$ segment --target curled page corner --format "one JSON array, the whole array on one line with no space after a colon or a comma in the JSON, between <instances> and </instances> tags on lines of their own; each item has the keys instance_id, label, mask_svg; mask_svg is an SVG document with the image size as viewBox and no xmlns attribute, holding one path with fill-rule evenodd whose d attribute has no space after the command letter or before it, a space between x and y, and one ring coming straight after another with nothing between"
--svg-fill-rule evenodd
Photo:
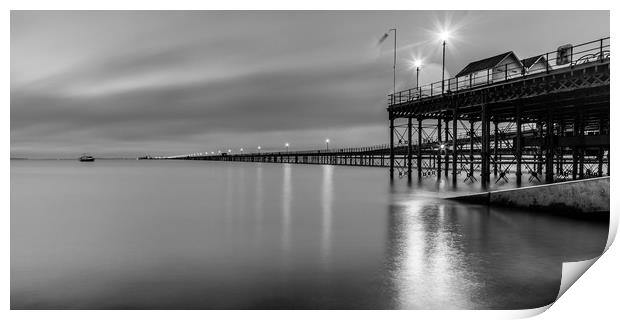
<instances>
[{"instance_id":1,"label":"curled page corner","mask_svg":"<svg viewBox=\"0 0 620 320\"><path fill-rule=\"evenodd\" d=\"M611 210L610 213L609 230L608 237L605 249L604 248L603 254L607 251L613 242L617 233L617 229L619 220L619 216L616 212L618 211Z\"/></svg>"},{"instance_id":2,"label":"curled page corner","mask_svg":"<svg viewBox=\"0 0 620 320\"><path fill-rule=\"evenodd\" d=\"M597 257L587 260L572 262L567 262L563 263L562 268L562 275L560 287L556 301L579 279L601 256L597 256Z\"/></svg>"}]
</instances>

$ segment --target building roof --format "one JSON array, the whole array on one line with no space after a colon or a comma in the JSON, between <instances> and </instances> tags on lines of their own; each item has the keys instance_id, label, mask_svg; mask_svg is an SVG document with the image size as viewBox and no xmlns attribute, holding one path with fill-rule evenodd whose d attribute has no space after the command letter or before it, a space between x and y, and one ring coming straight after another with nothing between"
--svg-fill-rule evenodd
<instances>
[{"instance_id":1,"label":"building roof","mask_svg":"<svg viewBox=\"0 0 620 320\"><path fill-rule=\"evenodd\" d=\"M455 77L459 77L473 73L478 71L490 69L495 67L499 64L506 58L511 55L513 56L516 61L520 61L519 60L514 53L511 51L500 54L484 59L469 63L466 67L459 72Z\"/></svg>"},{"instance_id":2,"label":"building roof","mask_svg":"<svg viewBox=\"0 0 620 320\"><path fill-rule=\"evenodd\" d=\"M544 55L537 55L539 56L535 56L521 60L521 61L525 68L529 68L528 69L540 60L542 59L542 63L547 64L546 60L544 57Z\"/></svg>"}]
</instances>

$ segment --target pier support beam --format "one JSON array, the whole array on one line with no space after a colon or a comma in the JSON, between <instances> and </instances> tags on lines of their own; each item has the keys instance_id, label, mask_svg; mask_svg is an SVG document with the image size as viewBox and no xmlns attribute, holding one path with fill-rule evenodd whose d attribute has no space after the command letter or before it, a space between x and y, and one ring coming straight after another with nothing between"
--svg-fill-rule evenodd
<instances>
[{"instance_id":1,"label":"pier support beam","mask_svg":"<svg viewBox=\"0 0 620 320\"><path fill-rule=\"evenodd\" d=\"M516 164L516 181L518 186L521 184L522 178L522 124L521 105L517 106L516 119L516 140L515 144Z\"/></svg>"},{"instance_id":2,"label":"pier support beam","mask_svg":"<svg viewBox=\"0 0 620 320\"><path fill-rule=\"evenodd\" d=\"M599 147L599 151L597 156L598 160L598 168L597 173L598 177L603 176L603 167L604 147L600 146L602 147ZM600 135L604 135L604 124L603 119L600 119L598 124L599 134Z\"/></svg>"},{"instance_id":3,"label":"pier support beam","mask_svg":"<svg viewBox=\"0 0 620 320\"><path fill-rule=\"evenodd\" d=\"M486 188L490 179L489 152L490 139L489 135L490 131L489 129L490 125L488 112L486 104L482 104L481 109L482 139L482 143L481 154L482 158L481 179L482 188Z\"/></svg>"},{"instance_id":4,"label":"pier support beam","mask_svg":"<svg viewBox=\"0 0 620 320\"><path fill-rule=\"evenodd\" d=\"M437 178L439 179L441 178L442 164L442 147L441 149L442 141L442 122L441 118L438 118L437 129L438 148L437 161L436 169L437 171Z\"/></svg>"},{"instance_id":5,"label":"pier support beam","mask_svg":"<svg viewBox=\"0 0 620 320\"><path fill-rule=\"evenodd\" d=\"M422 124L423 120L420 116L418 119L417 117L418 124L418 128L417 132L418 136L417 151L417 165L418 179L421 179L422 175L422 154L421 150L422 144L422 136L423 128Z\"/></svg>"},{"instance_id":6,"label":"pier support beam","mask_svg":"<svg viewBox=\"0 0 620 320\"><path fill-rule=\"evenodd\" d=\"M452 144L452 175L453 185L456 185L457 177L457 146L458 136L457 131L458 113L456 105L455 105L453 110L452 127L452 139L453 137Z\"/></svg>"},{"instance_id":7,"label":"pier support beam","mask_svg":"<svg viewBox=\"0 0 620 320\"><path fill-rule=\"evenodd\" d=\"M493 121L494 127L494 145L493 166L494 176L497 176L498 172L498 135L499 137L498 123L497 121Z\"/></svg>"},{"instance_id":8,"label":"pier support beam","mask_svg":"<svg viewBox=\"0 0 620 320\"><path fill-rule=\"evenodd\" d=\"M394 120L392 115L390 112L389 116L390 120L390 171L390 178L393 178L394 174Z\"/></svg>"},{"instance_id":9,"label":"pier support beam","mask_svg":"<svg viewBox=\"0 0 620 320\"><path fill-rule=\"evenodd\" d=\"M553 129L554 125L552 119L552 110L551 107L548 111L546 122L546 136L544 140L545 142L546 159L545 164L545 181L548 183L552 183L554 180L554 171L553 167L554 161L554 151L553 153L554 146L553 139L554 141L553 133Z\"/></svg>"},{"instance_id":10,"label":"pier support beam","mask_svg":"<svg viewBox=\"0 0 620 320\"><path fill-rule=\"evenodd\" d=\"M444 174L447 178L449 173L449 168L450 156L448 151L449 131L449 118L446 117L445 122L445 140L444 138L445 147L442 152L445 152L444 161L445 165L444 170Z\"/></svg>"},{"instance_id":11,"label":"pier support beam","mask_svg":"<svg viewBox=\"0 0 620 320\"><path fill-rule=\"evenodd\" d=\"M408 170L407 172L408 180L411 180L412 176L412 117L409 117L408 120L408 131L407 129L408 137L407 142L408 142L407 163Z\"/></svg>"},{"instance_id":12,"label":"pier support beam","mask_svg":"<svg viewBox=\"0 0 620 320\"><path fill-rule=\"evenodd\" d=\"M474 120L470 118L470 127L469 136L470 140L469 161L470 168L469 173L472 177L472 181L474 181L474 139L475 133Z\"/></svg>"},{"instance_id":13,"label":"pier support beam","mask_svg":"<svg viewBox=\"0 0 620 320\"><path fill-rule=\"evenodd\" d=\"M572 152L572 179L576 181L578 173L579 153L578 148L575 146L571 146ZM574 120L573 125L573 136L575 136L579 135L579 129L580 125L579 124L580 120L578 115Z\"/></svg>"}]
</instances>

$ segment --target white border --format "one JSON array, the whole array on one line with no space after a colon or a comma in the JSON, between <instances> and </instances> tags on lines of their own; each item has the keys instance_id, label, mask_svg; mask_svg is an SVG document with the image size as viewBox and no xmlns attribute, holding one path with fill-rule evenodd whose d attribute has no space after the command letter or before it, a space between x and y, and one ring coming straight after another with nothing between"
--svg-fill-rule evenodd
<instances>
[{"instance_id":1,"label":"white border","mask_svg":"<svg viewBox=\"0 0 620 320\"><path fill-rule=\"evenodd\" d=\"M258 312L234 311L56 311L9 311L10 286L10 259L9 255L10 227L9 219L10 201L10 71L10 40L10 9L30 10L39 9L53 10L64 9L78 9L93 10L97 9L154 10L205 9L215 10L246 9L270 10L277 9L379 10L429 10L433 9L454 10L503 10L507 9L556 10L568 9L593 10L611 10L611 37L618 26L614 21L614 2L605 0L571 3L564 1L540 1L526 0L517 2L501 1L467 1L449 0L424 2L420 1L353 1L315 0L307 2L278 1L266 0L257 1L245 0L212 2L183 0L168 1L158 0L132 2L119 0L95 1L61 0L52 1L36 0L26 1L5 1L7 9L1 17L5 28L2 35L5 48L2 52L4 56L3 98L4 104L2 122L7 137L2 141L6 155L1 159L4 179L2 197L5 210L2 237L4 256L2 267L4 284L2 294L4 304L2 318L29 319L33 318L60 319L98 319L147 317L151 319L167 319L171 317L198 318L211 317L269 319L306 319L348 317L359 319L372 319L382 316L388 316L392 319L409 319L413 317L448 319L488 319L511 318L535 315L547 308L520 312L490 311L343 311L272 311ZM541 319L565 319L595 317L607 318L617 313L618 273L620 262L617 246L611 246L593 267L546 312L541 315ZM612 150L619 140L617 130L612 129ZM614 99L612 94L612 123L617 123L617 112L614 108ZM611 212L617 212L618 201L612 197ZM612 157L613 166L617 169L618 157ZM613 79L617 73L615 63L612 67ZM612 178L610 192L617 189Z\"/></svg>"}]
</instances>

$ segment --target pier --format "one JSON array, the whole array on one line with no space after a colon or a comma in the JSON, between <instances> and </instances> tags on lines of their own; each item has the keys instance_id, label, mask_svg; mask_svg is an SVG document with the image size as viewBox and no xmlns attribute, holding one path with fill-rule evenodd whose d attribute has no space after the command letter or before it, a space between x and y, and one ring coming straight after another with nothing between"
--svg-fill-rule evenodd
<instances>
[{"instance_id":1,"label":"pier","mask_svg":"<svg viewBox=\"0 0 620 320\"><path fill-rule=\"evenodd\" d=\"M454 183L462 175L466 181L479 182L484 186L514 178L519 185L523 179L549 183L610 175L610 37L576 45L569 45L522 60L510 52L471 63L453 78L389 94L387 101L390 137L389 144L366 147L298 151L176 156L169 159L316 164L387 167L391 177L438 177L451 175Z\"/></svg>"}]
</instances>

